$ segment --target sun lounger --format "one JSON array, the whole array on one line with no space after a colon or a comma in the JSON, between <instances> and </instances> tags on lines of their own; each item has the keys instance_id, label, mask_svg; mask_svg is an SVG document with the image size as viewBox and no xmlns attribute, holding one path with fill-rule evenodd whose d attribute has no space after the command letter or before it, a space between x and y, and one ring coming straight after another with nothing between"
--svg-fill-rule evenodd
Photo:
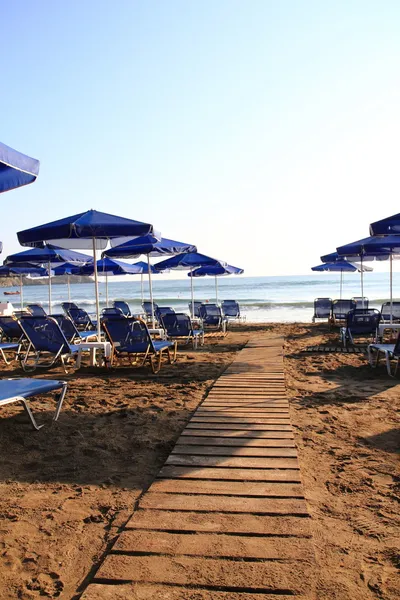
<instances>
[{"instance_id":1,"label":"sun lounger","mask_svg":"<svg viewBox=\"0 0 400 600\"><path fill-rule=\"evenodd\" d=\"M200 317L202 321L204 327L215 328L225 333L227 328L227 318L223 315L221 307L215 304L208 304L202 304L200 308Z\"/></svg>"},{"instance_id":2,"label":"sun lounger","mask_svg":"<svg viewBox=\"0 0 400 600\"><path fill-rule=\"evenodd\" d=\"M376 333L381 317L381 315L379 311L375 309L353 309L347 315L346 322L346 326L341 328L340 335L343 346L346 347L348 341L349 342L354 345L354 338L358 336L368 336L375 337Z\"/></svg>"},{"instance_id":3,"label":"sun lounger","mask_svg":"<svg viewBox=\"0 0 400 600\"><path fill-rule=\"evenodd\" d=\"M66 371L66 362L72 357L76 356L79 351L79 344L70 344L67 340L56 320L52 317L47 316L43 317L21 317L18 321L28 341L28 347L24 355L20 354L21 365L24 371L33 371L38 367L49 368L59 362L63 365L64 370ZM29 367L29 361L33 357L33 365Z\"/></svg>"},{"instance_id":4,"label":"sun lounger","mask_svg":"<svg viewBox=\"0 0 400 600\"><path fill-rule=\"evenodd\" d=\"M56 320L65 336L67 340L70 344L75 343L79 343L83 341L90 341L91 339L95 341L97 338L97 331L78 331L74 323L67 315L63 314L53 314L52 317Z\"/></svg>"},{"instance_id":5,"label":"sun lounger","mask_svg":"<svg viewBox=\"0 0 400 600\"><path fill-rule=\"evenodd\" d=\"M356 303L351 299L337 299L332 301L332 315L331 320L332 324L338 326L343 325L343 322L346 322L348 312L356 308Z\"/></svg>"},{"instance_id":6,"label":"sun lounger","mask_svg":"<svg viewBox=\"0 0 400 600\"><path fill-rule=\"evenodd\" d=\"M192 304L190 301L188 304L190 312L191 317L194 318L194 317L199 318L200 316L200 307L202 304L202 302L200 301L194 301L194 314L192 314Z\"/></svg>"},{"instance_id":7,"label":"sun lounger","mask_svg":"<svg viewBox=\"0 0 400 600\"><path fill-rule=\"evenodd\" d=\"M68 317L73 321L78 331L96 330L96 322L92 320L88 313L85 310L78 307L70 307L65 310Z\"/></svg>"},{"instance_id":8,"label":"sun lounger","mask_svg":"<svg viewBox=\"0 0 400 600\"><path fill-rule=\"evenodd\" d=\"M0 316L0 342L5 340L8 342L19 341L23 335L23 332L16 318L12 316Z\"/></svg>"},{"instance_id":9,"label":"sun lounger","mask_svg":"<svg viewBox=\"0 0 400 600\"><path fill-rule=\"evenodd\" d=\"M27 305L27 308L32 316L46 316L47 314L46 312L41 305L33 303Z\"/></svg>"},{"instance_id":10,"label":"sun lounger","mask_svg":"<svg viewBox=\"0 0 400 600\"><path fill-rule=\"evenodd\" d=\"M396 374L398 369L400 357L400 334L397 339L395 344L383 344L375 343L369 344L367 350L368 354L368 358L370 366L374 368L377 367L381 353L385 356L387 372L388 372L389 376L394 377ZM394 373L392 373L391 368L391 360L395 360L396 364ZM374 353L376 353L375 361L374 358Z\"/></svg>"},{"instance_id":11,"label":"sun lounger","mask_svg":"<svg viewBox=\"0 0 400 600\"><path fill-rule=\"evenodd\" d=\"M222 310L225 317L229 320L231 320L229 319L241 321L242 319L240 312L240 307L237 301L233 300L223 300L222 303Z\"/></svg>"},{"instance_id":12,"label":"sun lounger","mask_svg":"<svg viewBox=\"0 0 400 600\"><path fill-rule=\"evenodd\" d=\"M161 316L162 327L164 328L169 339L175 339L179 338L183 344L188 344L191 339L194 350L198 348L198 343L203 346L204 342L204 329L194 329L190 317L184 313L167 313Z\"/></svg>"},{"instance_id":13,"label":"sun lounger","mask_svg":"<svg viewBox=\"0 0 400 600\"><path fill-rule=\"evenodd\" d=\"M384 322L391 322L391 303L388 302L383 303L381 308L382 320ZM400 301L392 301L392 322L395 323L400 323Z\"/></svg>"},{"instance_id":14,"label":"sun lounger","mask_svg":"<svg viewBox=\"0 0 400 600\"><path fill-rule=\"evenodd\" d=\"M169 363L175 362L176 358L177 345L176 342L166 341L157 341L152 339L146 324L143 320L132 317L119 317L103 321L103 327L109 340L112 345L112 353L111 364L115 358L120 359L126 357L133 360L133 364L137 364L138 356L142 357L141 366L145 364L146 360L149 360L153 373L157 373L161 368L163 353L166 352Z\"/></svg>"},{"instance_id":15,"label":"sun lounger","mask_svg":"<svg viewBox=\"0 0 400 600\"><path fill-rule=\"evenodd\" d=\"M125 316L132 316L130 308L127 302L118 300L116 301L114 301L113 306L116 308L120 309Z\"/></svg>"},{"instance_id":16,"label":"sun lounger","mask_svg":"<svg viewBox=\"0 0 400 600\"><path fill-rule=\"evenodd\" d=\"M142 307L146 317L147 322L151 322L152 320L152 309L151 302L149 301L145 301L142 303ZM156 312L159 307L158 306L154 301L153 303L154 311L154 315L156 315Z\"/></svg>"},{"instance_id":17,"label":"sun lounger","mask_svg":"<svg viewBox=\"0 0 400 600\"><path fill-rule=\"evenodd\" d=\"M57 421L60 413L67 388L67 383L63 381L51 380L45 380L25 378L19 379L4 379L0 380L0 407L15 402L21 402L30 419L33 426L37 431L44 425L38 425L33 415L29 405L29 398L54 391L60 390L57 401L55 414L52 421Z\"/></svg>"},{"instance_id":18,"label":"sun lounger","mask_svg":"<svg viewBox=\"0 0 400 600\"><path fill-rule=\"evenodd\" d=\"M121 309L114 307L107 307L102 310L101 315L101 319L102 321L106 319L115 318L122 318L120 317L126 318L126 314L125 316Z\"/></svg>"},{"instance_id":19,"label":"sun lounger","mask_svg":"<svg viewBox=\"0 0 400 600\"><path fill-rule=\"evenodd\" d=\"M320 319L329 320L331 316L332 312L332 298L316 298L314 301L314 314L312 318L312 322L316 322L316 319Z\"/></svg>"},{"instance_id":20,"label":"sun lounger","mask_svg":"<svg viewBox=\"0 0 400 600\"><path fill-rule=\"evenodd\" d=\"M356 308L359 309L368 309L369 307L369 299L365 297L353 297L352 299L356 304Z\"/></svg>"}]
</instances>

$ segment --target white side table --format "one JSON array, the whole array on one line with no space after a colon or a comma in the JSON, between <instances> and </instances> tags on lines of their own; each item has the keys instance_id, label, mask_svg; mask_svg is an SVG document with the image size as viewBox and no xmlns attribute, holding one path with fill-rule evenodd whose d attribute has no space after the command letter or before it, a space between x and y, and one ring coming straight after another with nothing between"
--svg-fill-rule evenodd
<instances>
[{"instance_id":1,"label":"white side table","mask_svg":"<svg viewBox=\"0 0 400 600\"><path fill-rule=\"evenodd\" d=\"M167 339L166 338L166 333L164 329L162 328L148 328L150 335L157 335L163 340Z\"/></svg>"},{"instance_id":2,"label":"white side table","mask_svg":"<svg viewBox=\"0 0 400 600\"><path fill-rule=\"evenodd\" d=\"M101 349L108 364L109 364L111 358L112 348L111 343L106 341L101 342L95 341L97 342L83 342L79 343L79 348L77 360L76 365L78 369L81 367L82 352L86 350L90 350L90 365L95 367L96 363L96 351Z\"/></svg>"}]
</instances>

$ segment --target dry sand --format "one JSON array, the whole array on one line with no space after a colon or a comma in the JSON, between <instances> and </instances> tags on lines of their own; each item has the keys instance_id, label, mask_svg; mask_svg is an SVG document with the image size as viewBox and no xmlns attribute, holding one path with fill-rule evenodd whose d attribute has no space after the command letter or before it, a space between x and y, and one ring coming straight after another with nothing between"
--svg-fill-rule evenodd
<instances>
[{"instance_id":1,"label":"dry sand","mask_svg":"<svg viewBox=\"0 0 400 600\"><path fill-rule=\"evenodd\" d=\"M141 492L146 489L165 460L180 432L215 380L255 331L268 330L286 334L286 376L306 495L310 510L318 566L318 598L347 600L398 599L400 558L399 547L399 388L396 381L389 378L383 368L371 372L364 356L333 354L308 355L300 353L302 348L330 339L326 326L279 325L270 326L249 325L234 328L224 340L209 340L204 348L197 351L181 349L177 364L164 367L158 375L152 375L148 368L119 368L112 372L88 369L66 376L59 368L35 376L68 379L69 387L65 405L57 425L49 427L54 404L50 397L32 402L38 422L48 422L38 433L32 430L20 408L15 405L3 407L0 414L0 443L2 458L0 471L0 598L30 600L42 597L69 599L76 597L89 580L104 553L130 515ZM10 367L5 370L5 376L21 376L21 372Z\"/></svg>"}]
</instances>

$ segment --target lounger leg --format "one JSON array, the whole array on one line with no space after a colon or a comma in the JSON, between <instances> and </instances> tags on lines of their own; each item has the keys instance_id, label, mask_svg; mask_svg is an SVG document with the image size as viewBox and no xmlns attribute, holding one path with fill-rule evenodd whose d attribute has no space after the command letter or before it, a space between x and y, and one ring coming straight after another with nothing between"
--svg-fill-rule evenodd
<instances>
[{"instance_id":1,"label":"lounger leg","mask_svg":"<svg viewBox=\"0 0 400 600\"><path fill-rule=\"evenodd\" d=\"M150 360L152 371L155 374L159 372L161 368L162 358L162 350L160 350L157 356L150 355Z\"/></svg>"},{"instance_id":2,"label":"lounger leg","mask_svg":"<svg viewBox=\"0 0 400 600\"><path fill-rule=\"evenodd\" d=\"M59 395L58 401L57 402L55 414L53 418L53 422L57 421L60 413L67 389L67 383L65 382Z\"/></svg>"},{"instance_id":3,"label":"lounger leg","mask_svg":"<svg viewBox=\"0 0 400 600\"><path fill-rule=\"evenodd\" d=\"M390 359L389 353L387 351L383 351L385 352L386 364L388 374L392 377L393 376L391 372L391 368Z\"/></svg>"},{"instance_id":4,"label":"lounger leg","mask_svg":"<svg viewBox=\"0 0 400 600\"><path fill-rule=\"evenodd\" d=\"M38 425L29 406L28 402L25 398L21 398L21 401L23 405L25 410L28 415L35 430L39 430L44 426L42 425Z\"/></svg>"},{"instance_id":5,"label":"lounger leg","mask_svg":"<svg viewBox=\"0 0 400 600\"><path fill-rule=\"evenodd\" d=\"M174 347L172 357L171 359L171 352L169 347L167 350L168 354L169 364L176 362L177 358L177 341L174 342Z\"/></svg>"}]
</instances>

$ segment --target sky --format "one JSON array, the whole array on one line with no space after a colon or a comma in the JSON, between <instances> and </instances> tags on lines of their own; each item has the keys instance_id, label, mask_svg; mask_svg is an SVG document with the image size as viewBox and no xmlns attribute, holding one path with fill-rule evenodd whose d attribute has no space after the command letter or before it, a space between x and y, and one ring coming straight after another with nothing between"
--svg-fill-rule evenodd
<instances>
[{"instance_id":1,"label":"sky","mask_svg":"<svg viewBox=\"0 0 400 600\"><path fill-rule=\"evenodd\" d=\"M400 211L399 147L400 143L400 2L388 0L381 4L368 0L248 0L138 0L71 0L67 2L17 0L2 3L0 29L2 80L0 99L0 141L42 161L39 177L32 185L1 195L3 205L0 234L4 244L3 257L20 249L15 232L92 208L151 223L166 237L196 244L199 251L245 269L246 276L308 274L321 256L341 245L367 236L369 223Z\"/></svg>"}]
</instances>

